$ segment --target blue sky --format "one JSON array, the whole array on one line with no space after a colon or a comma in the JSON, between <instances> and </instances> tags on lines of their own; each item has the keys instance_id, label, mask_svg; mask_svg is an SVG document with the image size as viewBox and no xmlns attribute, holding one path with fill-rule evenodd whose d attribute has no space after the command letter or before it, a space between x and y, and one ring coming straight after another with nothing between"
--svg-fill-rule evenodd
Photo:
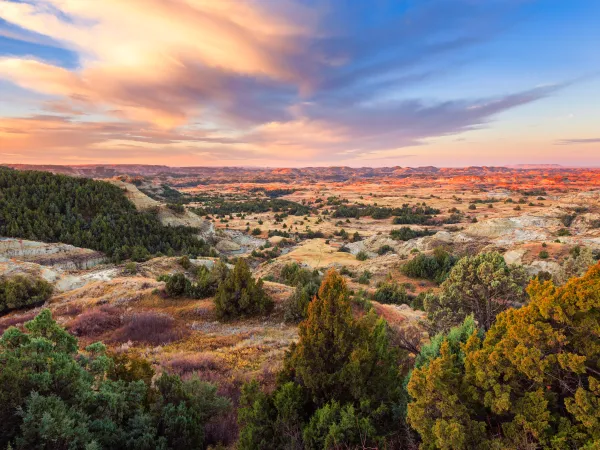
<instances>
[{"instance_id":1,"label":"blue sky","mask_svg":"<svg viewBox=\"0 0 600 450\"><path fill-rule=\"evenodd\" d=\"M129 0L26 1L0 0L0 162L77 164L82 163L156 163L176 165L249 165L294 166L342 164L351 166L426 165L448 166L556 163L567 165L600 166L600 25L600 2L590 0L336 1L297 1Z\"/></svg>"}]
</instances>

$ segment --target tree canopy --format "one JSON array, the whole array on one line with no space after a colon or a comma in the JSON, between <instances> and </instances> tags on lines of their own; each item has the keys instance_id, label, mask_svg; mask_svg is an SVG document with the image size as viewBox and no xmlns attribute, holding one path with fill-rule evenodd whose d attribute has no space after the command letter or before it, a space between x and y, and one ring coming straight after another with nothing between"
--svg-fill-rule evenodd
<instances>
[{"instance_id":1,"label":"tree canopy","mask_svg":"<svg viewBox=\"0 0 600 450\"><path fill-rule=\"evenodd\" d=\"M204 242L196 237L198 231L192 228L163 226L154 213L137 211L121 189L107 182L34 171L18 171L0 167L0 235L10 237L50 242L61 242L100 251L117 260L132 258L140 260L157 253L170 254L181 253L186 254L207 255L209 248Z\"/></svg>"},{"instance_id":2,"label":"tree canopy","mask_svg":"<svg viewBox=\"0 0 600 450\"><path fill-rule=\"evenodd\" d=\"M475 332L458 346L445 339L441 343L438 355L413 371L407 388L412 400L408 407L408 421L420 435L425 449L584 448L599 448L600 435L600 265L595 265L584 277L572 279L563 286L557 287L551 282L532 281L528 289L531 300L526 306L510 309L500 313L483 339Z\"/></svg>"},{"instance_id":3,"label":"tree canopy","mask_svg":"<svg viewBox=\"0 0 600 450\"><path fill-rule=\"evenodd\" d=\"M460 324L466 316L473 314L478 323L484 330L488 330L494 322L497 314L513 306L519 306L526 300L526 293L525 289L529 278L522 267L512 266L507 265L502 255L496 252L491 252L462 258L450 271L448 277L442 284L439 296L427 296L425 300L425 309L428 314L429 321L434 329L447 331L450 327Z\"/></svg>"},{"instance_id":4,"label":"tree canopy","mask_svg":"<svg viewBox=\"0 0 600 450\"><path fill-rule=\"evenodd\" d=\"M35 319L25 324L25 333L13 327L6 330L0 339L0 448L9 446L16 449L79 449L83 450L110 449L133 449L142 450L203 448L205 439L204 426L212 418L229 409L229 401L217 395L215 386L194 378L184 381L176 375L163 374L151 385L153 370L147 362L120 356L114 359L107 355L104 345L97 343L88 346L84 352L79 352L77 340L54 321L49 310L43 310Z\"/></svg>"},{"instance_id":5,"label":"tree canopy","mask_svg":"<svg viewBox=\"0 0 600 450\"><path fill-rule=\"evenodd\" d=\"M255 280L244 259L239 258L236 263L233 270L229 271L226 275L224 279L219 285L214 300L217 316L222 319L231 319L243 316L250 316L269 313L273 309L274 303L264 290L262 280Z\"/></svg>"},{"instance_id":6,"label":"tree canopy","mask_svg":"<svg viewBox=\"0 0 600 450\"><path fill-rule=\"evenodd\" d=\"M298 344L293 346L286 357L277 388L273 394L262 393L256 383L246 386L243 393L240 414L241 431L239 449L282 448L314 449L335 448L354 448L358 446L391 446L399 436L401 418L397 413L401 402L402 390L399 366L399 354L390 344L387 323L372 313L356 319L352 314L348 291L343 277L332 270L326 274L317 296L309 303L307 319L300 324Z\"/></svg>"}]
</instances>

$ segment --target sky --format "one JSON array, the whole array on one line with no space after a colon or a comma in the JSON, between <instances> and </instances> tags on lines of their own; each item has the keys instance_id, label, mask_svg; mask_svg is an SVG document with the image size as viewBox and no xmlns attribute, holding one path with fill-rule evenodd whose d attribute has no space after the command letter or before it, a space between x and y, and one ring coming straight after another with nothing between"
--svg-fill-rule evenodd
<instances>
[{"instance_id":1,"label":"sky","mask_svg":"<svg viewBox=\"0 0 600 450\"><path fill-rule=\"evenodd\" d=\"M173 166L257 166L290 167L341 165L354 166L434 166L443 167L548 163L569 166L600 166L600 1L591 0L0 0L0 163L45 164L163 164Z\"/></svg>"}]
</instances>

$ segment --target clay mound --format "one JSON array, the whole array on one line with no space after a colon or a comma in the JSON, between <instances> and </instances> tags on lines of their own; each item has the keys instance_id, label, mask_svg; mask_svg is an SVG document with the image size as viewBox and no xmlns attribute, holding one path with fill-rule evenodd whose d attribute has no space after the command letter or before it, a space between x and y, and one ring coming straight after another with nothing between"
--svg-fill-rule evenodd
<instances>
[{"instance_id":1,"label":"clay mound","mask_svg":"<svg viewBox=\"0 0 600 450\"><path fill-rule=\"evenodd\" d=\"M15 259L20 261L29 262L64 269L87 269L106 262L106 257L100 252L89 249L76 247L71 245L60 243L49 243L19 239L9 238L0 238L0 259Z\"/></svg>"},{"instance_id":2,"label":"clay mound","mask_svg":"<svg viewBox=\"0 0 600 450\"><path fill-rule=\"evenodd\" d=\"M17 275L21 275L38 278L42 278L51 284L55 282L61 277L61 271L50 268L34 263L25 262L14 260L0 261L0 274L8 277Z\"/></svg>"},{"instance_id":3,"label":"clay mound","mask_svg":"<svg viewBox=\"0 0 600 450\"><path fill-rule=\"evenodd\" d=\"M377 252L382 246L387 245L395 249L398 245L398 241L391 239L388 234L382 234L380 235L374 235L360 241L350 243L345 246L353 256L362 251L368 252L369 257L377 257Z\"/></svg>"},{"instance_id":4,"label":"clay mound","mask_svg":"<svg viewBox=\"0 0 600 450\"><path fill-rule=\"evenodd\" d=\"M504 218L494 218L467 226L464 232L469 235L493 239L503 237L516 231L531 227L545 230L562 226L562 224L559 219L553 217L541 216L523 215L523 216Z\"/></svg>"},{"instance_id":5,"label":"clay mound","mask_svg":"<svg viewBox=\"0 0 600 450\"><path fill-rule=\"evenodd\" d=\"M559 219L551 216L543 216L523 215L523 216L503 218L494 218L470 225L464 230L464 234L476 237L490 240L502 245L509 245L522 242L543 241L551 239L554 231L564 226Z\"/></svg>"},{"instance_id":6,"label":"clay mound","mask_svg":"<svg viewBox=\"0 0 600 450\"><path fill-rule=\"evenodd\" d=\"M161 206L158 213L158 217L161 223L166 226L184 226L196 228L206 233L212 227L212 223L205 220L190 211L186 210L183 214L178 214L165 206Z\"/></svg>"},{"instance_id":7,"label":"clay mound","mask_svg":"<svg viewBox=\"0 0 600 450\"><path fill-rule=\"evenodd\" d=\"M103 304L108 303L114 305L122 305L139 300L151 294L155 290L163 287L165 283L144 277L127 277L125 278L116 278L109 280L101 280L92 282L82 287L75 289L53 296L50 300L49 304L55 304L75 302L84 303L85 305L92 304Z\"/></svg>"}]
</instances>

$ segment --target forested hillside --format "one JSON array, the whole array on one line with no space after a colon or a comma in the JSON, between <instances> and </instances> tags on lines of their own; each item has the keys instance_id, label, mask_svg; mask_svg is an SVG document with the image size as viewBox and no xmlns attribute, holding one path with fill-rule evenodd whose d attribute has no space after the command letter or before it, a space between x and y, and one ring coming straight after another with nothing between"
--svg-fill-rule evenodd
<instances>
[{"instance_id":1,"label":"forested hillside","mask_svg":"<svg viewBox=\"0 0 600 450\"><path fill-rule=\"evenodd\" d=\"M21 172L0 167L0 236L20 238L48 242L61 242L102 251L115 260L131 258L141 259L150 254L162 253L167 254L182 253L194 255L204 255L208 253L208 246L195 236L196 230L189 228L163 226L152 212L138 212L118 187L105 182L32 171Z\"/></svg>"}]
</instances>

